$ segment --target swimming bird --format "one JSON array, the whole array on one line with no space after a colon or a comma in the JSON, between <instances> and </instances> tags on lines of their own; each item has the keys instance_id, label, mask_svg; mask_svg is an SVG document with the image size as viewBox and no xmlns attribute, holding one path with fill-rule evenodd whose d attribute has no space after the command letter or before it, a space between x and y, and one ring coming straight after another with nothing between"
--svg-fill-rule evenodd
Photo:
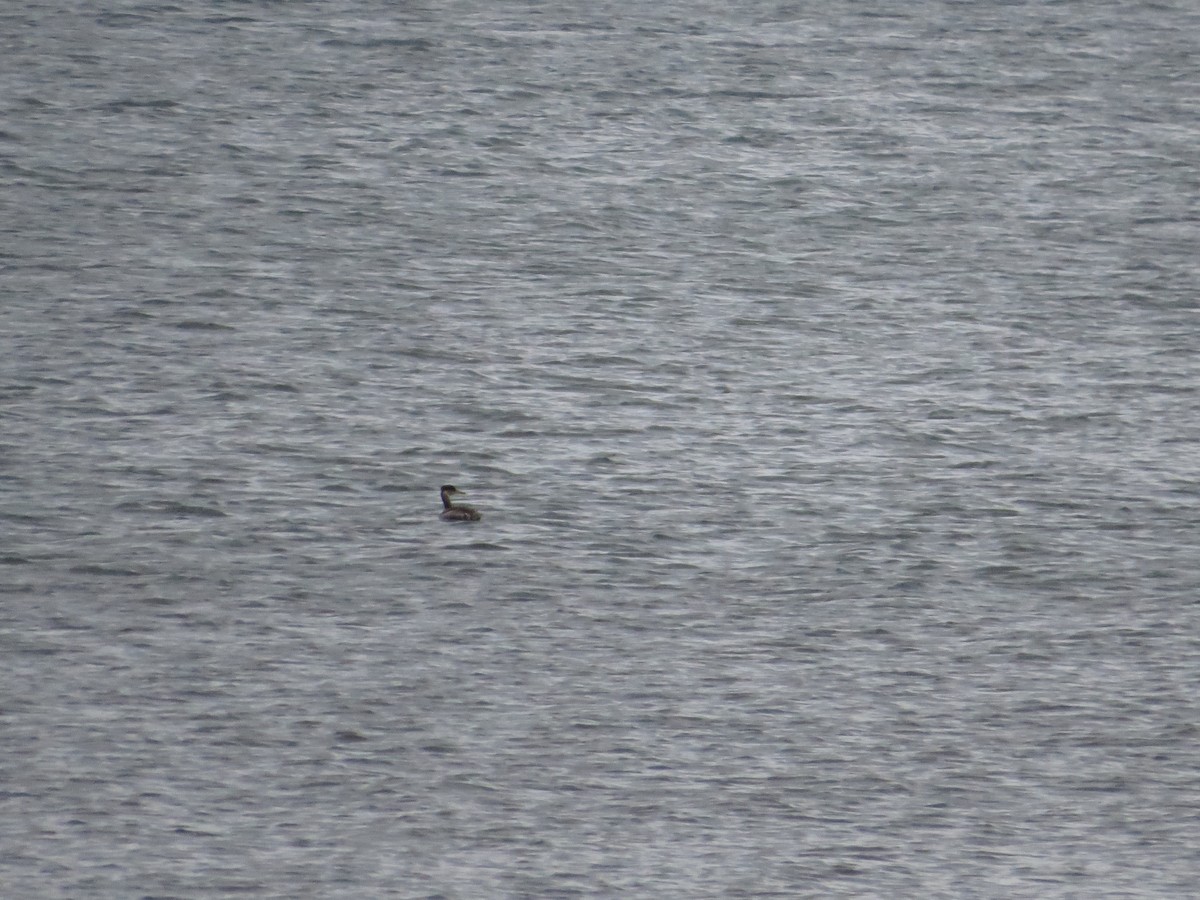
<instances>
[{"instance_id":1,"label":"swimming bird","mask_svg":"<svg viewBox=\"0 0 1200 900\"><path fill-rule=\"evenodd\" d=\"M465 496L465 494L452 485L443 485L440 490L441 497L444 509L441 514L441 519L449 521L477 521L481 519L481 514L475 509L469 506L462 505L458 506L452 505L450 497L455 496Z\"/></svg>"}]
</instances>

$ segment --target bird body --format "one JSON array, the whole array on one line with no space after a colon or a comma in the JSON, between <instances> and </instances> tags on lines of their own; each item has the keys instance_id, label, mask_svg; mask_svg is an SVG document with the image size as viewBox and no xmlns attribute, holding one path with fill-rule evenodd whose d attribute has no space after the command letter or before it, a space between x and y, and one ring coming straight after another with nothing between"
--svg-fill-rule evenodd
<instances>
[{"instance_id":1,"label":"bird body","mask_svg":"<svg viewBox=\"0 0 1200 900\"><path fill-rule=\"evenodd\" d=\"M465 494L452 485L443 485L440 490L443 507L441 518L446 521L479 521L482 517L480 513L472 507L463 505L456 506L451 503L451 496L465 496Z\"/></svg>"}]
</instances>

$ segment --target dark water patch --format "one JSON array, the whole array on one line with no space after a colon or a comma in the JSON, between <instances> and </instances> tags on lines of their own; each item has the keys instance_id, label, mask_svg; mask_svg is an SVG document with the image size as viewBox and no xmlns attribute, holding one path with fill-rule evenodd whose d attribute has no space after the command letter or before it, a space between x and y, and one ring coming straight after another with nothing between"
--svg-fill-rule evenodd
<instances>
[{"instance_id":1,"label":"dark water patch","mask_svg":"<svg viewBox=\"0 0 1200 900\"><path fill-rule=\"evenodd\" d=\"M237 330L236 326L230 325L226 323L207 320L190 319L174 323L174 327L180 330L187 331L226 331L231 332Z\"/></svg>"},{"instance_id":2,"label":"dark water patch","mask_svg":"<svg viewBox=\"0 0 1200 900\"><path fill-rule=\"evenodd\" d=\"M228 14L216 14L203 17L201 21L206 24L231 25L246 25L257 24L260 20L254 17L246 15Z\"/></svg>"},{"instance_id":3,"label":"dark water patch","mask_svg":"<svg viewBox=\"0 0 1200 900\"><path fill-rule=\"evenodd\" d=\"M119 510L127 512L144 512L158 515L209 518L226 518L228 514L216 507L177 501L165 501L139 502L131 501L117 505Z\"/></svg>"},{"instance_id":4,"label":"dark water patch","mask_svg":"<svg viewBox=\"0 0 1200 900\"><path fill-rule=\"evenodd\" d=\"M346 48L354 50L373 50L378 49L408 51L423 53L434 50L437 46L432 40L425 38L391 38L376 37L372 38L329 38L320 43L331 48Z\"/></svg>"},{"instance_id":5,"label":"dark water patch","mask_svg":"<svg viewBox=\"0 0 1200 900\"><path fill-rule=\"evenodd\" d=\"M150 24L154 21L151 15L140 13L113 11L102 11L94 19L97 24L103 27L118 29L129 28Z\"/></svg>"},{"instance_id":6,"label":"dark water patch","mask_svg":"<svg viewBox=\"0 0 1200 900\"><path fill-rule=\"evenodd\" d=\"M294 384L285 382L263 382L251 381L246 384L251 389L276 393L293 394L297 395L303 393L301 388Z\"/></svg>"},{"instance_id":7,"label":"dark water patch","mask_svg":"<svg viewBox=\"0 0 1200 900\"><path fill-rule=\"evenodd\" d=\"M135 577L145 575L142 571L123 567L94 564L86 564L71 567L70 571L75 574L95 575L105 577Z\"/></svg>"},{"instance_id":8,"label":"dark water patch","mask_svg":"<svg viewBox=\"0 0 1200 900\"><path fill-rule=\"evenodd\" d=\"M154 111L177 109L180 105L179 101L169 99L142 99L126 98L128 99L113 100L98 107L101 111L119 113L129 111L147 110Z\"/></svg>"}]
</instances>

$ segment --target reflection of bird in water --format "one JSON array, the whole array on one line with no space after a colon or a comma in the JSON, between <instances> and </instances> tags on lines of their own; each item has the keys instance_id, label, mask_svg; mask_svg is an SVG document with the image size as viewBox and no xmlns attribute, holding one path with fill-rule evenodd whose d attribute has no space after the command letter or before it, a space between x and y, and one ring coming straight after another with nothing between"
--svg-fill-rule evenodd
<instances>
[{"instance_id":1,"label":"reflection of bird in water","mask_svg":"<svg viewBox=\"0 0 1200 900\"><path fill-rule=\"evenodd\" d=\"M449 521L477 521L481 519L481 514L475 509L469 506L462 505L458 506L452 505L450 497L455 496L465 496L465 494L452 485L443 485L440 490L441 497L444 509L441 514L441 519Z\"/></svg>"}]
</instances>

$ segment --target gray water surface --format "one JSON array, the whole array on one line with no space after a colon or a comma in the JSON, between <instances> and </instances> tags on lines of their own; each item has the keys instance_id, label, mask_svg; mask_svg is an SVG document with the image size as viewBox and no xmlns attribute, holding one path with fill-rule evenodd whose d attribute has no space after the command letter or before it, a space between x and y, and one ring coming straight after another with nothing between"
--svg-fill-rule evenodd
<instances>
[{"instance_id":1,"label":"gray water surface","mask_svg":"<svg viewBox=\"0 0 1200 900\"><path fill-rule=\"evenodd\" d=\"M1200 17L1190 3L706 3L105 3L31 1L0 12L0 875L5 898L253 897L1190 897L1200 879L1200 562L1200 204ZM475 526L439 522L437 487L451 481L485 514Z\"/></svg>"}]
</instances>

